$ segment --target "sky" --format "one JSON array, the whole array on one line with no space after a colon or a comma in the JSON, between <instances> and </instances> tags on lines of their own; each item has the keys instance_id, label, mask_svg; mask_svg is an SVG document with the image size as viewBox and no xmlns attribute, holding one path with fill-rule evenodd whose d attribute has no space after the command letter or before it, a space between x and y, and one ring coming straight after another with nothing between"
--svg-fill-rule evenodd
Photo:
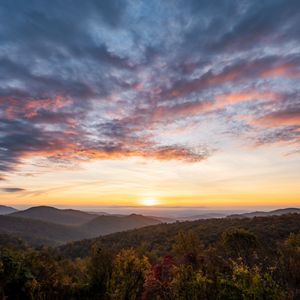
<instances>
[{"instance_id":1,"label":"sky","mask_svg":"<svg viewBox=\"0 0 300 300\"><path fill-rule=\"evenodd\" d=\"M1 0L0 5L0 203L17 206L43 205L95 207L100 206L141 206L258 207L262 206L275 207L300 206L300 0L223 0L174 0L170 1L114 0L89 1Z\"/></svg>"}]
</instances>

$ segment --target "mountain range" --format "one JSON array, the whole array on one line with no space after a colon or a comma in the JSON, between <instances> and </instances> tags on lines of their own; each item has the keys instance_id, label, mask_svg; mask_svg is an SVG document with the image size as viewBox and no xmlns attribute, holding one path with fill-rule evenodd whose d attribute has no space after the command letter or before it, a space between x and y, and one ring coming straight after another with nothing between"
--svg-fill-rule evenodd
<instances>
[{"instance_id":1,"label":"mountain range","mask_svg":"<svg viewBox=\"0 0 300 300\"><path fill-rule=\"evenodd\" d=\"M297 213L295 214L300 214L300 209L298 208L283 208L285 209L280 209L269 211L257 211L248 213L238 214L229 215L228 218L248 218L259 217L274 216L278 216L288 214Z\"/></svg>"},{"instance_id":2,"label":"mountain range","mask_svg":"<svg viewBox=\"0 0 300 300\"><path fill-rule=\"evenodd\" d=\"M60 209L48 206L39 206L20 211L8 206L0 206L0 234L4 235L7 234L23 240L34 246L45 245L60 245L68 242L91 238L143 227L165 223L174 223L176 219L162 217L146 216L138 214L122 215L111 215L107 213L93 213L70 209ZM287 208L266 212L260 211L241 214L234 214L226 217L233 219L273 216L277 216L294 213L300 214L300 209L296 208ZM212 213L177 219L180 222L192 221L202 219L204 223L210 219L224 219L225 215Z\"/></svg>"},{"instance_id":3,"label":"mountain range","mask_svg":"<svg viewBox=\"0 0 300 300\"><path fill-rule=\"evenodd\" d=\"M5 234L12 234L17 237L21 238L34 245L56 245L71 241L95 237L116 232L162 223L159 219L135 214L124 216L102 215L101 216L71 209L63 210L51 207L42 206L33 207L23 211L14 212L8 215L4 215L0 216L0 233Z\"/></svg>"},{"instance_id":4,"label":"mountain range","mask_svg":"<svg viewBox=\"0 0 300 300\"><path fill-rule=\"evenodd\" d=\"M0 205L0 215L4 215L9 214L16 212L17 212L17 208L16 210L15 208L3 205Z\"/></svg>"},{"instance_id":5,"label":"mountain range","mask_svg":"<svg viewBox=\"0 0 300 300\"><path fill-rule=\"evenodd\" d=\"M88 239L62 245L57 248L59 254L73 258L89 256L93 247L97 245L104 249L109 249L112 251L119 251L122 249L136 248L141 249L147 253L151 251L159 255L164 255L170 252L180 233L188 234L193 232L197 239L200 247L207 248L220 240L224 232L237 228L254 234L260 242L260 246L267 250L273 252L279 242L285 239L292 233L298 233L300 229L300 214L282 214L282 215L251 218L217 218L197 220L193 221L177 222L169 224L165 223L136 229L124 232L120 232L91 239ZM267 255L265 251L262 255Z\"/></svg>"},{"instance_id":6,"label":"mountain range","mask_svg":"<svg viewBox=\"0 0 300 300\"><path fill-rule=\"evenodd\" d=\"M82 211L70 209L58 209L53 207L47 206L39 206L35 207L32 207L23 211L18 211L10 214L10 216L26 218L39 220L64 225L81 225L98 217L96 214L88 213Z\"/></svg>"}]
</instances>

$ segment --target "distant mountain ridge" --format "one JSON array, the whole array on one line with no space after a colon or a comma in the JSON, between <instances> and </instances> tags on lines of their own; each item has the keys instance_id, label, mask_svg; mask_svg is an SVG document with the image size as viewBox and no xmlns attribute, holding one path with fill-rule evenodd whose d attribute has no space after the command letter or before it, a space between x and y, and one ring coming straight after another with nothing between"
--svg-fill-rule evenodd
<instances>
[{"instance_id":1,"label":"distant mountain ridge","mask_svg":"<svg viewBox=\"0 0 300 300\"><path fill-rule=\"evenodd\" d=\"M83 230L87 231L92 235L97 236L97 233L101 231L102 234L107 234L141 227L163 223L155 218L143 216L143 215L132 214L127 216L100 216L87 223L82 226Z\"/></svg>"},{"instance_id":2,"label":"distant mountain ridge","mask_svg":"<svg viewBox=\"0 0 300 300\"><path fill-rule=\"evenodd\" d=\"M18 210L12 207L7 206L3 205L0 205L0 215L5 215L13 213L18 211Z\"/></svg>"},{"instance_id":3,"label":"distant mountain ridge","mask_svg":"<svg viewBox=\"0 0 300 300\"><path fill-rule=\"evenodd\" d=\"M78 210L68 209L60 209L48 206L36 206L25 210L16 212L11 214L11 216L18 217L34 219L54 223L64 225L80 225L92 220L93 219L98 217L97 215L90 213L83 212Z\"/></svg>"},{"instance_id":4,"label":"distant mountain ridge","mask_svg":"<svg viewBox=\"0 0 300 300\"><path fill-rule=\"evenodd\" d=\"M6 216L0 216L0 234L11 234L22 239L30 244L35 245L56 245L64 243L64 242L77 240L85 238L85 234L81 232L79 228L75 228L71 226L56 224L33 219L4 215Z\"/></svg>"},{"instance_id":5,"label":"distant mountain ridge","mask_svg":"<svg viewBox=\"0 0 300 300\"><path fill-rule=\"evenodd\" d=\"M166 223L153 226L136 229L124 232L115 233L96 238L79 241L69 244L63 245L59 247L59 254L74 258L88 256L93 246L97 244L104 248L111 249L118 251L132 247L136 248L143 247L143 249L160 253L164 255L169 252L173 245L179 232L195 232L199 241L199 243L207 247L213 243L217 242L221 238L224 231L234 228L238 228L246 230L256 235L261 242L272 251L275 245L289 236L290 234L299 232L300 224L300 214L282 214L284 215L271 216L256 218L216 218L182 222L178 222L167 224Z\"/></svg>"},{"instance_id":6,"label":"distant mountain ridge","mask_svg":"<svg viewBox=\"0 0 300 300\"><path fill-rule=\"evenodd\" d=\"M277 216L294 213L299 214L300 214L300 209L298 208L286 208L282 209L279 209L271 211L257 211L248 213L238 214L233 214L226 217L230 218L247 218L260 217L273 216Z\"/></svg>"},{"instance_id":7,"label":"distant mountain ridge","mask_svg":"<svg viewBox=\"0 0 300 300\"><path fill-rule=\"evenodd\" d=\"M204 213L202 214L196 215L184 217L177 218L177 220L182 221L193 221L203 219L221 218L223 218L227 216L226 214L222 213Z\"/></svg>"},{"instance_id":8,"label":"distant mountain ridge","mask_svg":"<svg viewBox=\"0 0 300 300\"><path fill-rule=\"evenodd\" d=\"M108 234L142 227L150 225L155 225L162 222L157 219L135 214L122 216L104 215L100 216L69 209L58 209L53 207L43 206L38 206L4 216L0 216L0 234L12 234L34 245L57 245L72 241L100 236Z\"/></svg>"},{"instance_id":9,"label":"distant mountain ridge","mask_svg":"<svg viewBox=\"0 0 300 300\"><path fill-rule=\"evenodd\" d=\"M32 245L60 245L68 242L91 238L139 228L164 223L172 223L172 219L163 220L163 218L142 215L138 214L124 215L100 215L69 209L62 209L46 206L39 206L20 211L14 212L10 214L0 216L0 234L8 234L22 239ZM296 208L288 208L265 212L256 212L241 214L234 214L227 217L234 219L275 216L279 216L287 214L300 214L300 209ZM209 222L213 219L224 220L221 215L213 214L199 217L207 218L202 222ZM182 220L177 223L185 223L189 224L193 220ZM198 219L199 215L193 217Z\"/></svg>"}]
</instances>

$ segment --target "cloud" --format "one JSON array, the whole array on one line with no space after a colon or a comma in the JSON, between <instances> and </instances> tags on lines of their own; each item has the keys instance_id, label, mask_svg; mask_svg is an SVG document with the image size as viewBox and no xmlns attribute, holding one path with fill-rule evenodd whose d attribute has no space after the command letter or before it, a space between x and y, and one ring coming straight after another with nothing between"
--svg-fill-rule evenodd
<instances>
[{"instance_id":1,"label":"cloud","mask_svg":"<svg viewBox=\"0 0 300 300\"><path fill-rule=\"evenodd\" d=\"M262 117L255 120L255 123L264 126L269 127L290 126L294 125L295 126L300 125L300 108L294 109L296 108L292 109L288 109L277 111L270 113L269 113Z\"/></svg>"},{"instance_id":2,"label":"cloud","mask_svg":"<svg viewBox=\"0 0 300 300\"><path fill-rule=\"evenodd\" d=\"M163 160L171 159L189 162L199 162L213 155L217 140L234 136L244 143L249 142L249 137L263 145L277 141L281 143L298 143L299 109L300 46L299 42L300 30L299 2L270 0L262 2L242 1L168 1L98 1L20 1L2 1L0 5L0 17L4 25L0 29L0 170L3 178L23 164L25 159L38 156L46 158L52 163L64 161L68 162L98 159L122 159L133 156ZM181 132L186 128L192 128L188 136L174 134L167 139L166 124L175 127ZM218 148L222 149L222 143L218 143Z\"/></svg>"},{"instance_id":3,"label":"cloud","mask_svg":"<svg viewBox=\"0 0 300 300\"><path fill-rule=\"evenodd\" d=\"M220 27L217 27L223 29L220 34L219 38L210 42L209 46L212 51L220 52L227 51L233 52L255 48L265 44L270 45L276 44L280 42L287 41L299 37L299 23L299 2L296 0L284 1L270 0L263 3L252 1L246 1L239 4L234 1L228 1L223 19L221 15L217 15ZM231 11L236 18L231 19L226 17Z\"/></svg>"},{"instance_id":4,"label":"cloud","mask_svg":"<svg viewBox=\"0 0 300 300\"><path fill-rule=\"evenodd\" d=\"M67 132L63 133L58 131L51 130L48 131L39 129L29 122L24 121L2 120L0 122L0 132L1 136L0 143L0 170L6 172L13 171L18 164L21 163L22 158L29 156L49 156L59 152L62 153L72 153L76 144L75 140L78 133Z\"/></svg>"},{"instance_id":5,"label":"cloud","mask_svg":"<svg viewBox=\"0 0 300 300\"><path fill-rule=\"evenodd\" d=\"M211 69L198 78L190 80L183 79L173 82L172 87L162 92L161 97L167 99L169 99L186 96L192 93L201 92L207 89L211 89L215 87L219 87L226 84L237 84L243 81L257 80L262 77L285 76L293 78L296 78L300 76L300 58L286 58L283 60L291 60L294 62L288 64L284 62L277 63L282 60L278 57L271 56L263 58L251 60L239 60L226 66L220 72L215 72Z\"/></svg>"},{"instance_id":6,"label":"cloud","mask_svg":"<svg viewBox=\"0 0 300 300\"><path fill-rule=\"evenodd\" d=\"M245 101L262 100L260 99L275 100L277 99L281 96L273 92L263 92L255 91L251 90L253 91L247 91L237 92L222 94L216 97L216 106L219 107L225 107L226 105L230 105L240 103Z\"/></svg>"},{"instance_id":7,"label":"cloud","mask_svg":"<svg viewBox=\"0 0 300 300\"><path fill-rule=\"evenodd\" d=\"M16 188L8 187L6 188L1 188L2 191L6 193L16 193L25 191L25 189L21 188Z\"/></svg>"},{"instance_id":8,"label":"cloud","mask_svg":"<svg viewBox=\"0 0 300 300\"><path fill-rule=\"evenodd\" d=\"M274 128L266 130L259 135L255 138L255 145L258 146L262 146L276 143L283 144L289 143L287 144L291 145L295 145L296 150L300 143L300 126L284 126L279 128Z\"/></svg>"}]
</instances>

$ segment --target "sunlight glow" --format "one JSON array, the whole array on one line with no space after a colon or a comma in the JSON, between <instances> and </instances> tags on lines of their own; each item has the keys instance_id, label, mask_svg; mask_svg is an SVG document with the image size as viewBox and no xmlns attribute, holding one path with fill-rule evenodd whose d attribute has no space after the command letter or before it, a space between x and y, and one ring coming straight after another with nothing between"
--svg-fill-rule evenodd
<instances>
[{"instance_id":1,"label":"sunlight glow","mask_svg":"<svg viewBox=\"0 0 300 300\"><path fill-rule=\"evenodd\" d=\"M142 200L141 201L142 205L147 206L154 206L158 204L158 203L157 199L151 198L146 198Z\"/></svg>"}]
</instances>

